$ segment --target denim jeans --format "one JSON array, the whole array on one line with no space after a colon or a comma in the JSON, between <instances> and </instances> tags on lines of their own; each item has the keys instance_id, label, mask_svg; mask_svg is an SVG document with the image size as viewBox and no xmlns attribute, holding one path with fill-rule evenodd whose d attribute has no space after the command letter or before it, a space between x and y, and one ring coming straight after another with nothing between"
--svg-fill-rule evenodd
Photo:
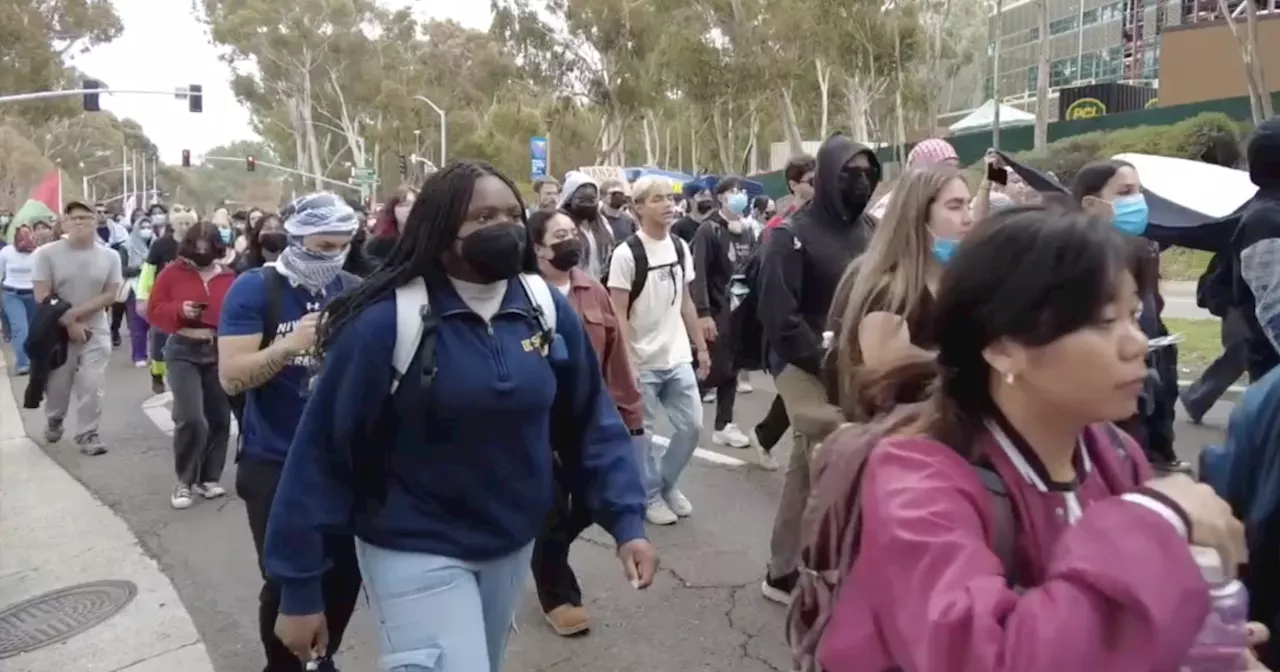
<instances>
[{"instance_id":1,"label":"denim jeans","mask_svg":"<svg viewBox=\"0 0 1280 672\"><path fill-rule=\"evenodd\" d=\"M356 539L356 551L371 612L379 629L381 652L377 669L381 672L502 672L507 641L530 566L531 544L507 556L484 562L470 562L434 555L381 548Z\"/></svg>"},{"instance_id":2,"label":"denim jeans","mask_svg":"<svg viewBox=\"0 0 1280 672\"><path fill-rule=\"evenodd\" d=\"M642 466L647 498L652 501L675 487L682 472L687 465L697 445L702 426L702 407L696 374L690 364L684 364L671 369L640 371L638 376L644 404L644 421L646 437L653 437L660 412L665 414L674 429L665 450L650 441L639 459Z\"/></svg>"},{"instance_id":3,"label":"denim jeans","mask_svg":"<svg viewBox=\"0 0 1280 672\"><path fill-rule=\"evenodd\" d=\"M30 321L36 310L37 306L31 290L15 290L6 288L2 291L3 313L8 321L11 344L15 353L15 365L17 370L22 371L29 369L30 363L25 349L25 345L29 332Z\"/></svg>"}]
</instances>

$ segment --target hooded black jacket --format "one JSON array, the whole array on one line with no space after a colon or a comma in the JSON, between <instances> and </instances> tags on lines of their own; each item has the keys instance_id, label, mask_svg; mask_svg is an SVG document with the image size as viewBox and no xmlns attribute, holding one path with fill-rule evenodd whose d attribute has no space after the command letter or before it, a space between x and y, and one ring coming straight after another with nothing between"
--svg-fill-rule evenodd
<instances>
[{"instance_id":1,"label":"hooded black jacket","mask_svg":"<svg viewBox=\"0 0 1280 672\"><path fill-rule=\"evenodd\" d=\"M836 287L847 265L865 250L875 224L874 219L865 213L869 200L852 212L841 194L842 169L857 153L866 154L871 164L869 197L882 177L881 167L873 150L838 133L825 141L817 153L813 199L791 216L784 225L771 230L766 234L761 256L758 285L760 322L770 350L770 369L776 374L786 364L794 365L814 375L819 374L823 352L821 337Z\"/></svg>"},{"instance_id":2,"label":"hooded black jacket","mask_svg":"<svg viewBox=\"0 0 1280 672\"><path fill-rule=\"evenodd\" d=\"M1233 247L1239 256L1239 280L1236 284L1237 301L1245 315L1250 328L1248 371L1252 380L1257 380L1280 363L1280 303L1280 116L1267 121L1257 127L1247 151L1251 179L1260 189L1244 209Z\"/></svg>"}]
</instances>

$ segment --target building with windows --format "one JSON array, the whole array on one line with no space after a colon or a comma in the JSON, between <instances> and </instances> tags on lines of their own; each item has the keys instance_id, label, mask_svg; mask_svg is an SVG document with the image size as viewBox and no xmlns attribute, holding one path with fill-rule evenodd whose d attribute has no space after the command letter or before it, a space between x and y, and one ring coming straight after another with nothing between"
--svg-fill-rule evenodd
<instances>
[{"instance_id":1,"label":"building with windows","mask_svg":"<svg viewBox=\"0 0 1280 672\"><path fill-rule=\"evenodd\" d=\"M1048 35L1041 35L1038 3L1034 0L1014 0L1003 7L999 15L990 17L989 32L999 40L999 76L994 77L990 66L985 73L985 92L988 98L996 94L994 85L998 79L998 97L1007 104L1035 102L1040 42L1049 39L1050 90L1081 85L1108 82L1126 82L1154 87L1159 79L1160 43L1165 26L1180 24L1184 14L1182 5L1205 0L1046 0L1049 14ZM995 55L997 42L993 39L988 46L988 60Z\"/></svg>"}]
</instances>

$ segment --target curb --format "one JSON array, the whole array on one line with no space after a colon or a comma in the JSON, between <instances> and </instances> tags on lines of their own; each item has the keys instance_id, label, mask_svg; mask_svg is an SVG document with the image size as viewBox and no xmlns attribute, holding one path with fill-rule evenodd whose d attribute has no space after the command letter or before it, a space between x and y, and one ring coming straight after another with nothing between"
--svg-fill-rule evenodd
<instances>
[{"instance_id":1,"label":"curb","mask_svg":"<svg viewBox=\"0 0 1280 672\"><path fill-rule=\"evenodd\" d=\"M83 630L74 627L78 614L73 612L96 606L81 602L64 611L58 603L48 603L42 618L22 632L24 646L0 651L4 668L29 672L62 672L89 667L120 672L214 672L207 650L172 583L121 518L26 435L5 358L0 352L0 512L0 538L4 538L4 552L0 554L0 610L46 594L87 583L108 582L132 586L132 599ZM60 628L73 634L46 644L48 632ZM16 617L8 623L21 631L23 623Z\"/></svg>"}]
</instances>

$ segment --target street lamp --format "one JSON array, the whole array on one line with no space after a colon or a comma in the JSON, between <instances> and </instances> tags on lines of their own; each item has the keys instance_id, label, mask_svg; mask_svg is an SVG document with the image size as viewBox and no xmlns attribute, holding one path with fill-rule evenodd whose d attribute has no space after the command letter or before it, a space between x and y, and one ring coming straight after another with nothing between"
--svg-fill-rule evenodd
<instances>
[{"instance_id":1,"label":"street lamp","mask_svg":"<svg viewBox=\"0 0 1280 672\"><path fill-rule=\"evenodd\" d=\"M85 198L90 198L89 191L89 180L104 175L123 170L127 170L128 166L117 166L90 175L82 176L82 193Z\"/></svg>"},{"instance_id":2,"label":"street lamp","mask_svg":"<svg viewBox=\"0 0 1280 672\"><path fill-rule=\"evenodd\" d=\"M437 112L440 118L441 130L440 140L441 150L439 159L440 165L445 165L447 160L447 124L445 111L443 110L433 102L424 96L420 95L415 95L414 99L424 102Z\"/></svg>"}]
</instances>

